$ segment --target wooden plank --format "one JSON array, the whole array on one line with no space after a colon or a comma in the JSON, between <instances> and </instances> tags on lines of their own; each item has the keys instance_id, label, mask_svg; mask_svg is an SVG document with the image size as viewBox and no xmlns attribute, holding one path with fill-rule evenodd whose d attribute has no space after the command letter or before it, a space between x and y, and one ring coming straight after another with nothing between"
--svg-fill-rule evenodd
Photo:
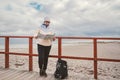
<instances>
[{"instance_id":1,"label":"wooden plank","mask_svg":"<svg viewBox=\"0 0 120 80\"><path fill-rule=\"evenodd\" d=\"M9 68L9 37L6 37L5 40L5 68Z\"/></svg>"},{"instance_id":2,"label":"wooden plank","mask_svg":"<svg viewBox=\"0 0 120 80\"><path fill-rule=\"evenodd\" d=\"M26 77L26 80L36 80L35 76L39 73L37 72L29 72L30 76ZM23 77L23 79L24 79L24 78Z\"/></svg>"},{"instance_id":3,"label":"wooden plank","mask_svg":"<svg viewBox=\"0 0 120 80\"><path fill-rule=\"evenodd\" d=\"M10 79L12 76L13 75L17 74L18 72L19 71L7 70L6 69L7 72L3 74L0 75L0 80L10 80Z\"/></svg>"},{"instance_id":4,"label":"wooden plank","mask_svg":"<svg viewBox=\"0 0 120 80\"><path fill-rule=\"evenodd\" d=\"M58 58L61 58L62 54L62 39L60 38L58 38Z\"/></svg>"},{"instance_id":5,"label":"wooden plank","mask_svg":"<svg viewBox=\"0 0 120 80\"><path fill-rule=\"evenodd\" d=\"M29 71L32 71L33 69L33 59L32 55L33 51L33 44L32 46L33 42L33 39L31 38L29 38Z\"/></svg>"},{"instance_id":6,"label":"wooden plank","mask_svg":"<svg viewBox=\"0 0 120 80\"><path fill-rule=\"evenodd\" d=\"M16 75L16 77L11 78L11 80L24 80L25 79L26 80L26 77L31 76L31 74L28 73L27 71L26 72L21 71L17 73L20 73L19 75ZM22 73L21 73L22 72Z\"/></svg>"},{"instance_id":7,"label":"wooden plank","mask_svg":"<svg viewBox=\"0 0 120 80\"><path fill-rule=\"evenodd\" d=\"M3 73L4 74L8 72L8 68L7 70L5 69L0 69L0 75L1 77Z\"/></svg>"},{"instance_id":8,"label":"wooden plank","mask_svg":"<svg viewBox=\"0 0 120 80\"><path fill-rule=\"evenodd\" d=\"M93 43L94 49L93 47L94 51L93 55L94 53L94 77L96 80L98 76L97 73L98 75L97 71L98 73L97 68L97 39L95 39L93 40L94 44Z\"/></svg>"},{"instance_id":9,"label":"wooden plank","mask_svg":"<svg viewBox=\"0 0 120 80\"><path fill-rule=\"evenodd\" d=\"M31 72L27 71L20 70L22 71L18 70L6 69L0 69L0 74L1 72L0 79L1 80L54 80L54 78L53 74L50 73L49 72L47 77L40 77L38 72L34 72L32 71L33 72L29 71ZM1 74L4 73L6 74Z\"/></svg>"}]
</instances>

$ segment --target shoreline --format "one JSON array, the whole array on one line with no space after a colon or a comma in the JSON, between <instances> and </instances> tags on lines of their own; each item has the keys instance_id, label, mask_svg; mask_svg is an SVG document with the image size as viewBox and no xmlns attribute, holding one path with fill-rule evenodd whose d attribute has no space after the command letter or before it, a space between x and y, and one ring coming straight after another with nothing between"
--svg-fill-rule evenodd
<instances>
[{"instance_id":1,"label":"shoreline","mask_svg":"<svg viewBox=\"0 0 120 80\"><path fill-rule=\"evenodd\" d=\"M83 44L63 44L62 47L62 55L76 56L89 57L93 57L94 50L93 48L93 44L85 44L81 43ZM116 59L120 59L120 44L116 43L98 43L97 46L97 53L99 58L105 58ZM10 47L9 51L12 52L25 53L29 53L29 49L28 47L26 48L16 48L18 47L14 48ZM54 44L53 43L50 53L50 55L57 55L58 53L58 45ZM33 54L38 54L37 50L37 46L35 45L33 45ZM0 49L0 51L4 51L4 49Z\"/></svg>"}]
</instances>

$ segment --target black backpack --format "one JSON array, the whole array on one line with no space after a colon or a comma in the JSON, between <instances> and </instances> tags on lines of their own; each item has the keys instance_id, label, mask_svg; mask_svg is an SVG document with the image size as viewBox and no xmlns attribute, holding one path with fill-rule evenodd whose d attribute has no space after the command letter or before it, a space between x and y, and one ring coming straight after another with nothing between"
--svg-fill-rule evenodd
<instances>
[{"instance_id":1,"label":"black backpack","mask_svg":"<svg viewBox=\"0 0 120 80\"><path fill-rule=\"evenodd\" d=\"M58 59L56 66L56 70L54 74L54 77L58 79L63 79L67 78L68 74L67 63L65 60Z\"/></svg>"}]
</instances>

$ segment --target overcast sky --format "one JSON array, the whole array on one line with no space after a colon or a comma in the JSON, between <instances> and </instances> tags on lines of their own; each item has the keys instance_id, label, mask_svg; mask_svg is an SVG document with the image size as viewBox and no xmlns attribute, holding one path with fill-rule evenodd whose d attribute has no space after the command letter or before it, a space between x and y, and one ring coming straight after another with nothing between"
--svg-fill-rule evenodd
<instances>
[{"instance_id":1,"label":"overcast sky","mask_svg":"<svg viewBox=\"0 0 120 80\"><path fill-rule=\"evenodd\" d=\"M50 27L52 27L55 29L56 33L56 35L61 36L101 36L116 37L120 37L120 0L0 0L0 35L33 35L35 30L43 23L43 20L46 16L50 17L51 21Z\"/></svg>"}]
</instances>

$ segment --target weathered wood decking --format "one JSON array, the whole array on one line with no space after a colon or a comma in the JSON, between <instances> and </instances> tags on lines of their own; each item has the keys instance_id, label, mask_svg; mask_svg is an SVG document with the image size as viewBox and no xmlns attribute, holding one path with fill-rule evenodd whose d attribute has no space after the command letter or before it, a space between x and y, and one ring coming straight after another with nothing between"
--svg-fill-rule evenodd
<instances>
[{"instance_id":1,"label":"weathered wood decking","mask_svg":"<svg viewBox=\"0 0 120 80\"><path fill-rule=\"evenodd\" d=\"M49 75L45 78L46 77L40 77L38 72L32 71L28 72L30 71L24 70L20 70L10 69L0 68L0 80L57 80L59 79L55 79L53 73L48 73L50 72L46 73ZM86 76L82 77L80 75L76 75L72 74L73 75L69 75L67 79L62 79L65 80L97 80L95 79L91 79Z\"/></svg>"},{"instance_id":2,"label":"weathered wood decking","mask_svg":"<svg viewBox=\"0 0 120 80\"><path fill-rule=\"evenodd\" d=\"M18 70L10 69L6 69L0 68L0 80L55 80L53 74L48 73L48 77L47 78L43 77L40 77L38 72L35 72L31 71L33 72L26 71L20 70L22 71Z\"/></svg>"}]
</instances>

